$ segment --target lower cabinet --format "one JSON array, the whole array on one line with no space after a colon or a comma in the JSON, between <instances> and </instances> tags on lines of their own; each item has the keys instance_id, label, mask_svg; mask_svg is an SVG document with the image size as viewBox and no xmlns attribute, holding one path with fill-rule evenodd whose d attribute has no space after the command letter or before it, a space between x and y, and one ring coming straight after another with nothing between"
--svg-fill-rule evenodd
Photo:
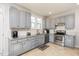
<instances>
[{"instance_id":1,"label":"lower cabinet","mask_svg":"<svg viewBox=\"0 0 79 59\"><path fill-rule=\"evenodd\" d=\"M13 55L20 55L18 54L22 53L22 44L20 43L14 43L16 44L11 44L9 55L15 56Z\"/></svg>"},{"instance_id":2,"label":"lower cabinet","mask_svg":"<svg viewBox=\"0 0 79 59\"><path fill-rule=\"evenodd\" d=\"M9 51L9 55L12 56L19 55L32 49L40 45L44 44L44 35L36 35L38 36L30 37L23 39L18 40L10 41Z\"/></svg>"},{"instance_id":3,"label":"lower cabinet","mask_svg":"<svg viewBox=\"0 0 79 59\"><path fill-rule=\"evenodd\" d=\"M75 41L75 48L79 48L79 34L76 34Z\"/></svg>"},{"instance_id":4,"label":"lower cabinet","mask_svg":"<svg viewBox=\"0 0 79 59\"><path fill-rule=\"evenodd\" d=\"M74 47L74 42L75 44L74 39L75 41L75 36L70 35L66 35L65 38L64 42L64 46L69 47Z\"/></svg>"},{"instance_id":5,"label":"lower cabinet","mask_svg":"<svg viewBox=\"0 0 79 59\"><path fill-rule=\"evenodd\" d=\"M54 42L54 34L49 34L49 42L55 43Z\"/></svg>"},{"instance_id":6,"label":"lower cabinet","mask_svg":"<svg viewBox=\"0 0 79 59\"><path fill-rule=\"evenodd\" d=\"M22 53L22 44L20 43L16 44L14 44L13 47L14 51L14 55L20 55L18 54Z\"/></svg>"},{"instance_id":7,"label":"lower cabinet","mask_svg":"<svg viewBox=\"0 0 79 59\"><path fill-rule=\"evenodd\" d=\"M25 52L31 49L31 44L30 40L26 39L28 40L26 40L22 43L22 47L24 53Z\"/></svg>"}]
</instances>

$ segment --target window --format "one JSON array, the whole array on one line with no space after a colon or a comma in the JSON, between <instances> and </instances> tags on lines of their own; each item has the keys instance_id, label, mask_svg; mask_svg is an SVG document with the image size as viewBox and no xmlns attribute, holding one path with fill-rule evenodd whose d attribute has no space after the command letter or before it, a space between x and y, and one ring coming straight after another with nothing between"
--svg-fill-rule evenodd
<instances>
[{"instance_id":1,"label":"window","mask_svg":"<svg viewBox=\"0 0 79 59\"><path fill-rule=\"evenodd\" d=\"M31 27L33 30L36 26L36 20L34 16L31 16Z\"/></svg>"},{"instance_id":2,"label":"window","mask_svg":"<svg viewBox=\"0 0 79 59\"><path fill-rule=\"evenodd\" d=\"M37 29L41 29L42 27L42 19L41 18L37 18Z\"/></svg>"},{"instance_id":3,"label":"window","mask_svg":"<svg viewBox=\"0 0 79 59\"><path fill-rule=\"evenodd\" d=\"M31 28L34 29L42 29L42 18L31 16Z\"/></svg>"}]
</instances>

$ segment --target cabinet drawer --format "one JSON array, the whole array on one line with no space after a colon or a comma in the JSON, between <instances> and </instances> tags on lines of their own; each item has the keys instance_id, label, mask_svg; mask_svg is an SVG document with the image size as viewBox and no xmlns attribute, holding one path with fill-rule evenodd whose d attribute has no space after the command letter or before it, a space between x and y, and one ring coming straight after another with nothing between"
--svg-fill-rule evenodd
<instances>
[{"instance_id":1,"label":"cabinet drawer","mask_svg":"<svg viewBox=\"0 0 79 59\"><path fill-rule=\"evenodd\" d=\"M27 39L22 39L18 40L18 43L21 43L25 41Z\"/></svg>"},{"instance_id":2,"label":"cabinet drawer","mask_svg":"<svg viewBox=\"0 0 79 59\"><path fill-rule=\"evenodd\" d=\"M11 44L17 44L18 43L17 40L13 40L15 41L11 41Z\"/></svg>"},{"instance_id":3,"label":"cabinet drawer","mask_svg":"<svg viewBox=\"0 0 79 59\"><path fill-rule=\"evenodd\" d=\"M65 36L65 40L63 41L65 41L64 45L68 47L74 47L74 41L75 37L70 35L66 35L68 36Z\"/></svg>"}]
</instances>

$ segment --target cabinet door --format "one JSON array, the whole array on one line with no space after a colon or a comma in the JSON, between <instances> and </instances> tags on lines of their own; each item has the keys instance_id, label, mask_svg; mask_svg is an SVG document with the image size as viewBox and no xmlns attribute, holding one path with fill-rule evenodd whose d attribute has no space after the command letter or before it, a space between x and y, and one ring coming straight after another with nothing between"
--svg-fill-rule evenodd
<instances>
[{"instance_id":1,"label":"cabinet door","mask_svg":"<svg viewBox=\"0 0 79 59\"><path fill-rule=\"evenodd\" d=\"M32 37L31 42L31 48L35 48L36 46L36 38L34 37Z\"/></svg>"},{"instance_id":2,"label":"cabinet door","mask_svg":"<svg viewBox=\"0 0 79 59\"><path fill-rule=\"evenodd\" d=\"M22 45L23 49L23 52L26 52L31 49L31 44L30 39L29 41L27 37L27 41L26 39L23 43L23 47Z\"/></svg>"},{"instance_id":3,"label":"cabinet door","mask_svg":"<svg viewBox=\"0 0 79 59\"><path fill-rule=\"evenodd\" d=\"M42 35L40 35L38 39L39 41L39 45L45 44L44 43L44 36Z\"/></svg>"},{"instance_id":4,"label":"cabinet door","mask_svg":"<svg viewBox=\"0 0 79 59\"><path fill-rule=\"evenodd\" d=\"M65 38L64 43L65 41L64 46L69 47L74 47L74 36L66 35Z\"/></svg>"},{"instance_id":5,"label":"cabinet door","mask_svg":"<svg viewBox=\"0 0 79 59\"><path fill-rule=\"evenodd\" d=\"M22 53L22 44L20 43L11 43L10 48L10 54L8 55L16 56L14 55L18 55Z\"/></svg>"},{"instance_id":6,"label":"cabinet door","mask_svg":"<svg viewBox=\"0 0 79 59\"><path fill-rule=\"evenodd\" d=\"M59 17L58 19L57 17L55 20L55 25L57 25L60 21Z\"/></svg>"},{"instance_id":7,"label":"cabinet door","mask_svg":"<svg viewBox=\"0 0 79 59\"><path fill-rule=\"evenodd\" d=\"M76 34L75 43L75 47L78 48L79 48L79 34Z\"/></svg>"},{"instance_id":8,"label":"cabinet door","mask_svg":"<svg viewBox=\"0 0 79 59\"><path fill-rule=\"evenodd\" d=\"M32 13L28 12L26 14L26 28L31 28L31 14Z\"/></svg>"},{"instance_id":9,"label":"cabinet door","mask_svg":"<svg viewBox=\"0 0 79 59\"><path fill-rule=\"evenodd\" d=\"M20 11L20 28L25 28L26 24L25 13L24 11Z\"/></svg>"},{"instance_id":10,"label":"cabinet door","mask_svg":"<svg viewBox=\"0 0 79 59\"><path fill-rule=\"evenodd\" d=\"M51 21L48 19L46 19L46 28L49 29L51 28Z\"/></svg>"},{"instance_id":11,"label":"cabinet door","mask_svg":"<svg viewBox=\"0 0 79 59\"><path fill-rule=\"evenodd\" d=\"M50 22L51 26L50 24L51 28L51 29L55 29L55 19L51 20L51 24Z\"/></svg>"},{"instance_id":12,"label":"cabinet door","mask_svg":"<svg viewBox=\"0 0 79 59\"><path fill-rule=\"evenodd\" d=\"M66 29L74 29L75 22L74 15L74 14L66 16L65 17L65 25Z\"/></svg>"},{"instance_id":13,"label":"cabinet door","mask_svg":"<svg viewBox=\"0 0 79 59\"><path fill-rule=\"evenodd\" d=\"M65 23L65 17L63 16L59 18L60 22L61 23Z\"/></svg>"},{"instance_id":14,"label":"cabinet door","mask_svg":"<svg viewBox=\"0 0 79 59\"><path fill-rule=\"evenodd\" d=\"M14 51L14 55L18 55L22 53L22 44L20 43L16 43L18 44L14 44L13 47Z\"/></svg>"},{"instance_id":15,"label":"cabinet door","mask_svg":"<svg viewBox=\"0 0 79 59\"><path fill-rule=\"evenodd\" d=\"M54 43L54 36L55 35L51 34L49 36L49 41L53 43Z\"/></svg>"},{"instance_id":16,"label":"cabinet door","mask_svg":"<svg viewBox=\"0 0 79 59\"><path fill-rule=\"evenodd\" d=\"M10 25L11 28L18 28L19 27L19 23L20 17L19 19L20 14L19 16L19 10L15 9L17 8L11 7L10 6L9 13Z\"/></svg>"},{"instance_id":17,"label":"cabinet door","mask_svg":"<svg viewBox=\"0 0 79 59\"><path fill-rule=\"evenodd\" d=\"M45 29L46 27L46 20L44 18L42 21L42 28Z\"/></svg>"},{"instance_id":18,"label":"cabinet door","mask_svg":"<svg viewBox=\"0 0 79 59\"><path fill-rule=\"evenodd\" d=\"M13 56L14 54L14 44L17 44L17 40L13 40L15 41L9 41L9 56Z\"/></svg>"}]
</instances>

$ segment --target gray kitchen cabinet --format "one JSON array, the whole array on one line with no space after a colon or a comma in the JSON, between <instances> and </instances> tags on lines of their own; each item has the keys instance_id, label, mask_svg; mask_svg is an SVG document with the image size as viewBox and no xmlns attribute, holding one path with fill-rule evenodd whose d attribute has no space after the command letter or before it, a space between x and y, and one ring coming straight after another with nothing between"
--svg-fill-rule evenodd
<instances>
[{"instance_id":1,"label":"gray kitchen cabinet","mask_svg":"<svg viewBox=\"0 0 79 59\"><path fill-rule=\"evenodd\" d=\"M18 55L22 53L22 44L15 41L16 42L12 41L10 46L9 55L16 56L14 55Z\"/></svg>"},{"instance_id":2,"label":"gray kitchen cabinet","mask_svg":"<svg viewBox=\"0 0 79 59\"><path fill-rule=\"evenodd\" d=\"M38 36L29 37L22 39L24 38L20 39L18 39L8 42L10 43L9 46L9 55L12 56L19 55L32 49L43 44L44 44L44 39L45 41L44 36L45 35L36 35Z\"/></svg>"},{"instance_id":3,"label":"gray kitchen cabinet","mask_svg":"<svg viewBox=\"0 0 79 59\"><path fill-rule=\"evenodd\" d=\"M59 22L60 24L60 22L59 18L55 18L55 24L56 26Z\"/></svg>"},{"instance_id":4,"label":"gray kitchen cabinet","mask_svg":"<svg viewBox=\"0 0 79 59\"><path fill-rule=\"evenodd\" d=\"M40 46L39 45L39 40L38 36L33 38L35 39L35 40L34 47Z\"/></svg>"},{"instance_id":5,"label":"gray kitchen cabinet","mask_svg":"<svg viewBox=\"0 0 79 59\"><path fill-rule=\"evenodd\" d=\"M75 48L79 48L79 34L76 34L75 41Z\"/></svg>"},{"instance_id":6,"label":"gray kitchen cabinet","mask_svg":"<svg viewBox=\"0 0 79 59\"><path fill-rule=\"evenodd\" d=\"M31 49L31 44L30 39L29 41L27 37L26 41L25 39L23 43L22 41L22 44L23 52L26 52Z\"/></svg>"},{"instance_id":7,"label":"gray kitchen cabinet","mask_svg":"<svg viewBox=\"0 0 79 59\"><path fill-rule=\"evenodd\" d=\"M35 37L33 37L31 43L32 41L31 45L32 47L30 48L34 48L43 44L44 44L44 36L42 35L38 35Z\"/></svg>"},{"instance_id":8,"label":"gray kitchen cabinet","mask_svg":"<svg viewBox=\"0 0 79 59\"><path fill-rule=\"evenodd\" d=\"M26 28L31 28L31 13L30 12L26 12Z\"/></svg>"},{"instance_id":9,"label":"gray kitchen cabinet","mask_svg":"<svg viewBox=\"0 0 79 59\"><path fill-rule=\"evenodd\" d=\"M21 28L31 28L31 13L29 12L21 11L20 14L20 25L19 23L20 27Z\"/></svg>"},{"instance_id":10,"label":"gray kitchen cabinet","mask_svg":"<svg viewBox=\"0 0 79 59\"><path fill-rule=\"evenodd\" d=\"M55 29L55 19L52 19L50 23L51 24L50 27L51 29Z\"/></svg>"},{"instance_id":11,"label":"gray kitchen cabinet","mask_svg":"<svg viewBox=\"0 0 79 59\"><path fill-rule=\"evenodd\" d=\"M10 7L9 12L10 25L11 28L18 28L19 26L20 17L19 10L18 9L14 7Z\"/></svg>"},{"instance_id":12,"label":"gray kitchen cabinet","mask_svg":"<svg viewBox=\"0 0 79 59\"><path fill-rule=\"evenodd\" d=\"M17 44L17 40L13 41L9 41L9 55L12 56L14 55L14 49L13 44Z\"/></svg>"},{"instance_id":13,"label":"gray kitchen cabinet","mask_svg":"<svg viewBox=\"0 0 79 59\"><path fill-rule=\"evenodd\" d=\"M44 18L42 21L42 28L45 29L46 27L46 20Z\"/></svg>"},{"instance_id":14,"label":"gray kitchen cabinet","mask_svg":"<svg viewBox=\"0 0 79 59\"><path fill-rule=\"evenodd\" d=\"M10 7L9 12L10 25L11 28L31 28L31 13L29 12L24 11L20 10L18 10L18 9L14 7Z\"/></svg>"},{"instance_id":15,"label":"gray kitchen cabinet","mask_svg":"<svg viewBox=\"0 0 79 59\"><path fill-rule=\"evenodd\" d=\"M26 22L27 18L26 20L26 15L24 11L20 11L20 28L26 28L26 24L27 24Z\"/></svg>"},{"instance_id":16,"label":"gray kitchen cabinet","mask_svg":"<svg viewBox=\"0 0 79 59\"><path fill-rule=\"evenodd\" d=\"M41 45L44 44L44 36L43 35L39 35L38 40L39 38L39 43L37 44Z\"/></svg>"},{"instance_id":17,"label":"gray kitchen cabinet","mask_svg":"<svg viewBox=\"0 0 79 59\"><path fill-rule=\"evenodd\" d=\"M59 18L60 22L58 23L65 23L65 17L63 16Z\"/></svg>"},{"instance_id":18,"label":"gray kitchen cabinet","mask_svg":"<svg viewBox=\"0 0 79 59\"><path fill-rule=\"evenodd\" d=\"M20 43L16 43L18 44L14 44L13 47L14 51L14 55L20 55L18 54L22 53L22 44Z\"/></svg>"},{"instance_id":19,"label":"gray kitchen cabinet","mask_svg":"<svg viewBox=\"0 0 79 59\"><path fill-rule=\"evenodd\" d=\"M64 42L64 46L69 47L74 47L74 43L76 43L74 41L75 37L71 35L66 35L65 38Z\"/></svg>"},{"instance_id":20,"label":"gray kitchen cabinet","mask_svg":"<svg viewBox=\"0 0 79 59\"><path fill-rule=\"evenodd\" d=\"M36 41L35 43L35 37L31 37L31 42L30 40L31 44L31 49L37 47L35 45Z\"/></svg>"},{"instance_id":21,"label":"gray kitchen cabinet","mask_svg":"<svg viewBox=\"0 0 79 59\"><path fill-rule=\"evenodd\" d=\"M46 28L49 29L51 28L51 20L50 19L46 19Z\"/></svg>"},{"instance_id":22,"label":"gray kitchen cabinet","mask_svg":"<svg viewBox=\"0 0 79 59\"><path fill-rule=\"evenodd\" d=\"M65 23L65 17L63 16L61 17L57 17L55 20L55 24L64 23Z\"/></svg>"},{"instance_id":23,"label":"gray kitchen cabinet","mask_svg":"<svg viewBox=\"0 0 79 59\"><path fill-rule=\"evenodd\" d=\"M49 42L55 43L54 42L54 34L49 34Z\"/></svg>"},{"instance_id":24,"label":"gray kitchen cabinet","mask_svg":"<svg viewBox=\"0 0 79 59\"><path fill-rule=\"evenodd\" d=\"M74 14L69 15L65 16L65 25L66 29L74 29L75 21L75 19Z\"/></svg>"}]
</instances>

